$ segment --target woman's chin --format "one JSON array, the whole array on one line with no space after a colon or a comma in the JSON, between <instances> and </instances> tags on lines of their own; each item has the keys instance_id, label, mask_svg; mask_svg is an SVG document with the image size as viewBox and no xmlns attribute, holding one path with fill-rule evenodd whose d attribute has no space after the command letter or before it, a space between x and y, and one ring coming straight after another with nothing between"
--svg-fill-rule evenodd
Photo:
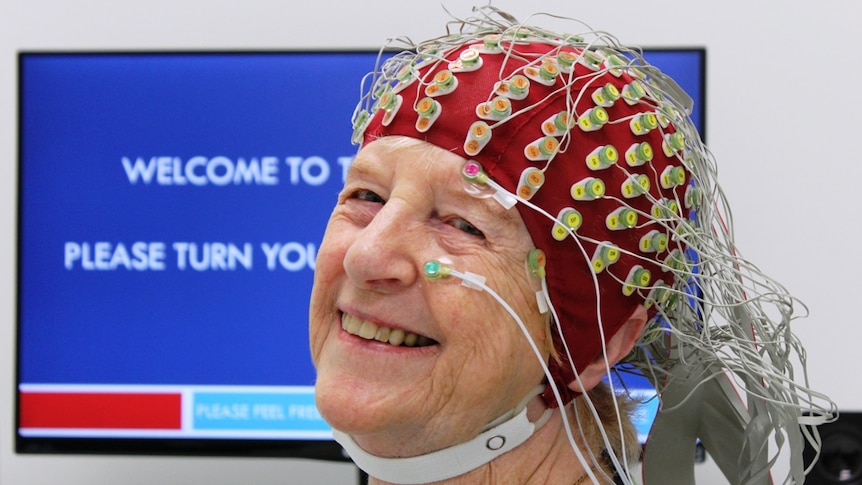
<instances>
[{"instance_id":1,"label":"woman's chin","mask_svg":"<svg viewBox=\"0 0 862 485\"><path fill-rule=\"evenodd\" d=\"M396 347L373 341L367 341L340 331L336 338L329 338L322 347L317 363L317 378L315 386L315 393L318 409L326 421L335 428L351 434L363 434L372 432L386 423L396 423L402 418L413 420L432 406L436 396L427 394L432 387L429 383L439 356L439 345L424 347Z\"/></svg>"},{"instance_id":2,"label":"woman's chin","mask_svg":"<svg viewBox=\"0 0 862 485\"><path fill-rule=\"evenodd\" d=\"M315 387L316 404L320 413L330 426L348 434L355 435L372 433L381 428L388 421L387 416L391 415L393 411L387 411L386 403L392 400L392 394L383 389L377 389L367 382L357 381L348 377L324 373L319 374Z\"/></svg>"}]
</instances>

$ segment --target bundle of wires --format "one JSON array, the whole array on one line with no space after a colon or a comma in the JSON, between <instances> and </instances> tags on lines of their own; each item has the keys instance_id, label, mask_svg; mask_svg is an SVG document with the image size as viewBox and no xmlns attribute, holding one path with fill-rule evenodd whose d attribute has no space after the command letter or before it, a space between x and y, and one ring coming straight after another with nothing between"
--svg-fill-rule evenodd
<instances>
[{"instance_id":1,"label":"bundle of wires","mask_svg":"<svg viewBox=\"0 0 862 485\"><path fill-rule=\"evenodd\" d=\"M475 8L473 17L452 20L444 36L416 44L405 38L393 39L381 51L380 64L363 82L362 97L354 116L354 142L361 143L392 134L419 138L455 152L474 163L464 173L467 190L479 197L495 197L501 204L518 209L543 257L540 295L554 325L556 356L547 366L547 404L563 409L576 395L568 387L586 363L594 359L636 303L648 308L650 319L634 351L621 364L606 363L608 374L638 372L654 385L661 404L643 456L644 483L693 482L694 440L701 440L730 482L747 484L766 483L786 444L789 451L788 481L803 482L805 472L801 454L806 442L819 450L816 426L837 417L835 404L809 387L804 347L790 329L804 305L740 254L733 239L731 211L717 179L715 161L690 118L692 100L675 82L645 60L640 49L625 46L608 33L596 31L581 22L547 14L532 15L571 22L575 33L557 33L522 22L491 6ZM622 483L635 483L628 458L617 455L605 430L599 426L610 462ZM581 429L601 419L587 394L581 395L593 412L571 417ZM496 297L522 326L521 320L492 288L473 280L471 284ZM590 471L601 457L583 457L570 430L571 446ZM470 280L469 276L451 270L447 274ZM616 409L620 428L625 417ZM458 89L459 80L471 89Z\"/></svg>"}]
</instances>

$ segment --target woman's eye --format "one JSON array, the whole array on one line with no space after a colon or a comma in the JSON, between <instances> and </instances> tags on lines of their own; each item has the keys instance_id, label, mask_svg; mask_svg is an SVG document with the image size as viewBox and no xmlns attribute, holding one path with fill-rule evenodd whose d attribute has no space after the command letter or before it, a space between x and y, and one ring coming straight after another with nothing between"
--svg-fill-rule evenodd
<instances>
[{"instance_id":1,"label":"woman's eye","mask_svg":"<svg viewBox=\"0 0 862 485\"><path fill-rule=\"evenodd\" d=\"M353 192L353 198L369 202L385 204L386 200L381 197L377 194L372 191L365 189L361 189Z\"/></svg>"},{"instance_id":2,"label":"woman's eye","mask_svg":"<svg viewBox=\"0 0 862 485\"><path fill-rule=\"evenodd\" d=\"M471 235L484 238L484 234L478 229L473 225L467 221L463 219L458 218L451 221L452 226L458 229Z\"/></svg>"}]
</instances>

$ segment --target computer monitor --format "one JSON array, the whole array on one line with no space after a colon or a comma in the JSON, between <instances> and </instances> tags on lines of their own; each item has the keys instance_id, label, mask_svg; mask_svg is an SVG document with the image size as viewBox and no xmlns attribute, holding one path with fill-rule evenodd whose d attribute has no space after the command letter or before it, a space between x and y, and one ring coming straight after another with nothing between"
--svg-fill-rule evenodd
<instances>
[{"instance_id":1,"label":"computer monitor","mask_svg":"<svg viewBox=\"0 0 862 485\"><path fill-rule=\"evenodd\" d=\"M307 310L317 248L347 168L357 148L351 145L351 119L363 75L376 65L377 51L293 51L289 52L24 52L19 55L19 179L16 450L21 453L90 453L288 456L345 460L314 404L314 371L308 351ZM679 82L695 100L694 120L704 129L705 50L701 49L647 49L645 57ZM637 427L648 430L652 411L646 406Z\"/></svg>"}]
</instances>

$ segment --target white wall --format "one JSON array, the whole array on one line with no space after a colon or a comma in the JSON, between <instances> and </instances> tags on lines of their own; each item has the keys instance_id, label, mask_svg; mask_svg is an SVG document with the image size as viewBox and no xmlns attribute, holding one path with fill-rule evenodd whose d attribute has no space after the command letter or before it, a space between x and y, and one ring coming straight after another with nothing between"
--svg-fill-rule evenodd
<instances>
[{"instance_id":1,"label":"white wall","mask_svg":"<svg viewBox=\"0 0 862 485\"><path fill-rule=\"evenodd\" d=\"M798 324L797 331L807 344L813 385L831 395L843 410L862 410L862 391L856 391L857 343L862 335L855 307L862 266L854 251L861 233L855 195L862 192L860 151L862 100L858 90L862 66L857 60L858 26L862 20L862 4L858 0L784 1L741 0L667 1L498 0L494 4L521 17L538 9L577 17L613 33L627 44L705 46L708 50L708 140L720 163L720 178L735 209L736 232L743 252L809 304L812 316ZM24 49L245 49L377 47L386 37L403 34L419 39L440 34L445 16L438 1L392 0L232 1L220 0L3 0L0 4L0 398L0 480L1 484L80 483L352 483L356 474L350 466L291 460L16 456L12 450L14 372L16 148L16 51ZM446 0L454 14L467 15L469 3ZM708 474L702 483L722 483Z\"/></svg>"}]
</instances>

